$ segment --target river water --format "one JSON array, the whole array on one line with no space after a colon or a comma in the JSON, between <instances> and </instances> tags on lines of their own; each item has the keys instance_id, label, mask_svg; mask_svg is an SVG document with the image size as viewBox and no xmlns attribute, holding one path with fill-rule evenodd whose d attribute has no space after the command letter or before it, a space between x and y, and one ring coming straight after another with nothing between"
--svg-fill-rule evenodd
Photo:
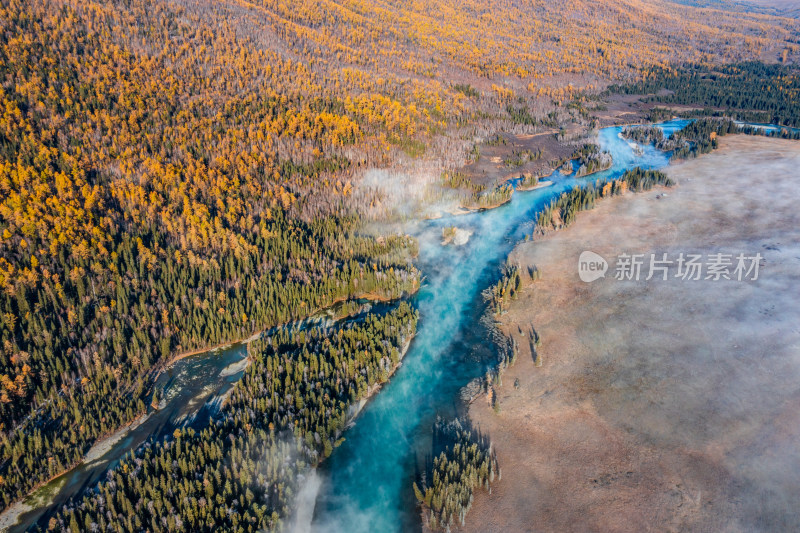
<instances>
[{"instance_id":1,"label":"river water","mask_svg":"<svg viewBox=\"0 0 800 533\"><path fill-rule=\"evenodd\" d=\"M496 362L495 349L480 319L485 307L480 292L499 277L500 269L515 243L532 233L538 212L554 198L573 187L615 177L636 166L652 169L668 165L668 155L650 146L638 147L619 137L620 127L602 129L598 135L598 144L613 155L613 166L609 170L579 179L554 172L551 187L516 193L508 204L492 210L422 223L413 230L420 242L419 266L427 278L415 300L421 315L417 334L402 365L390 382L360 414L354 427L345 434L346 440L323 465L318 474L322 481L311 530L355 533L413 531L421 528L411 485L429 450L432 425L437 414L451 416L463 410L459 392L470 380L483 375ZM461 247L440 245L442 228L451 225L472 231L469 241ZM687 120L675 120L661 125L667 135L686 125Z\"/></svg>"},{"instance_id":2,"label":"river water","mask_svg":"<svg viewBox=\"0 0 800 533\"><path fill-rule=\"evenodd\" d=\"M648 145L634 151L634 145L619 137L620 127L600 129L597 143L613 155L612 169L578 179L553 172L551 187L515 193L509 204L490 210L417 223L407 230L420 240L420 254L417 262L426 279L413 300L421 315L417 334L402 364L388 384L370 401L344 436L346 440L321 467L313 484L320 487L316 496L305 493L304 501L315 502L314 510L304 509L303 516L313 517L310 530L350 533L412 531L421 527L411 485L430 448L431 429L435 417L460 415L464 406L459 393L466 384L487 372L496 361L495 348L481 319L485 305L480 293L499 277L501 267L514 245L533 232L536 215L552 200L571 188L618 176L632 167L659 168L668 165L668 155ZM95 485L122 457L148 439L165 437L182 425L205 426L221 398L243 374L246 346L237 345L180 360L160 376L156 387L165 389L162 405L94 458L49 483L24 501L31 507L8 532L24 532L72 497ZM473 232L466 244L441 246L442 227L453 226ZM667 136L689 122L685 119L660 124ZM307 521L297 529L308 530Z\"/></svg>"}]
</instances>

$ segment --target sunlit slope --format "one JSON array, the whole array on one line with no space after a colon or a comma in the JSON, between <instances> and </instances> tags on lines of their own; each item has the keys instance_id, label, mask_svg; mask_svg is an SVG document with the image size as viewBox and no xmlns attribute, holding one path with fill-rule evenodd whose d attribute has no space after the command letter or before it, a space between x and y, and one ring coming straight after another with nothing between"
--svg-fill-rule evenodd
<instances>
[{"instance_id":1,"label":"sunlit slope","mask_svg":"<svg viewBox=\"0 0 800 533\"><path fill-rule=\"evenodd\" d=\"M408 2L393 0L376 2L360 0L333 2L279 0L221 5L232 14L242 9L256 17L259 12L282 40L313 55L322 51L321 65L337 65L343 62L435 78L455 69L490 78L510 77L526 81L564 73L596 74L609 77L629 72L631 68L669 60L741 59L757 55L792 36L798 27L796 21L755 14L696 8L667 2L643 2L632 0L558 2L501 0L496 2L473 0L452 1L442 0Z\"/></svg>"}]
</instances>

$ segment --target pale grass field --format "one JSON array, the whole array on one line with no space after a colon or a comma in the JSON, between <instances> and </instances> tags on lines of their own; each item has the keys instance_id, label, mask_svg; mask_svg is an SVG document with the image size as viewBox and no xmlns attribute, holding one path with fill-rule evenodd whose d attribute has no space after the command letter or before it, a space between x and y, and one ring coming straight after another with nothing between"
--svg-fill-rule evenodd
<instances>
[{"instance_id":1,"label":"pale grass field","mask_svg":"<svg viewBox=\"0 0 800 533\"><path fill-rule=\"evenodd\" d=\"M516 248L512 260L541 268L542 279L527 287L503 320L503 329L518 339L521 351L517 364L508 370L499 391L500 413L495 413L482 400L471 405L470 416L494 441L503 475L490 496L481 490L467 519L467 531L641 532L646 531L788 531L800 529L800 340L800 142L738 136L723 138L722 149L698 159L671 166L668 172L679 184L658 200L661 190L604 200L593 211L582 213L572 227ZM577 257L587 248L611 260L619 253L761 253L765 259L757 282L659 280L627 282L606 278L587 285L577 278ZM529 346L531 326L541 335L542 367L534 367ZM511 386L518 377L520 389Z\"/></svg>"}]
</instances>

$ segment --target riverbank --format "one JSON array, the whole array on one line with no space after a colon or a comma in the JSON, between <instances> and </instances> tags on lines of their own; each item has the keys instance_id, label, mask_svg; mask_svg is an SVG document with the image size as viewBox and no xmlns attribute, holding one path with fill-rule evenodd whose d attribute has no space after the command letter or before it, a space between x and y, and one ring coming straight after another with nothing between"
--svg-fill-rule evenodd
<instances>
[{"instance_id":1,"label":"riverbank","mask_svg":"<svg viewBox=\"0 0 800 533\"><path fill-rule=\"evenodd\" d=\"M4 532L17 525L21 517L32 510L52 504L52 499L65 484L67 475L80 466L90 464L100 459L129 433L148 419L149 415L145 413L140 415L130 422L118 428L114 431L97 439L80 460L59 473L43 481L26 495L9 506L0 513L0 532Z\"/></svg>"},{"instance_id":2,"label":"riverbank","mask_svg":"<svg viewBox=\"0 0 800 533\"><path fill-rule=\"evenodd\" d=\"M377 383L368 388L366 394L355 404L351 405L349 414L345 423L345 430L354 424L357 417L368 403L381 389L387 382ZM389 381L395 373L400 367L408 351L416 334L411 334L404 342L402 349L400 350L397 364L393 365L388 373ZM340 432L339 435L340 436L345 432Z\"/></svg>"},{"instance_id":3,"label":"riverbank","mask_svg":"<svg viewBox=\"0 0 800 533\"><path fill-rule=\"evenodd\" d=\"M59 475L45 482L42 487L20 500L11 505L0 514L0 531L4 532L18 523L21 516L39 507L51 504L53 494L59 490L66 480L59 481L46 492L41 489L57 480Z\"/></svg>"},{"instance_id":4,"label":"riverbank","mask_svg":"<svg viewBox=\"0 0 800 533\"><path fill-rule=\"evenodd\" d=\"M522 192L540 189L552 186L554 182L550 180L539 181L535 186L529 187L517 186L516 190Z\"/></svg>"},{"instance_id":5,"label":"riverbank","mask_svg":"<svg viewBox=\"0 0 800 533\"><path fill-rule=\"evenodd\" d=\"M710 530L797 529L800 519L793 503L800 495L800 448L796 445L800 418L800 394L797 388L800 358L800 305L793 296L799 281L800 219L795 206L800 197L796 169L800 167L800 143L738 135L721 139L721 149L697 159L671 166L666 170L679 186L604 200L594 210L581 213L572 227L517 246L510 261L539 268L542 279L525 288L501 321L503 331L517 340L521 353L497 390L499 414L480 401L470 406L470 416L493 440L504 476L490 494L478 493L464 531L599 531ZM673 258L680 253L760 253L764 258L758 281L688 281L672 278L623 282L613 279L616 256L621 253L666 254ZM587 284L577 278L578 256L589 249L610 260L606 278ZM532 356L532 331L540 335L542 366L537 369Z\"/></svg>"},{"instance_id":6,"label":"riverbank","mask_svg":"<svg viewBox=\"0 0 800 533\"><path fill-rule=\"evenodd\" d=\"M304 321L319 315L329 310L333 310L338 305L352 301L365 300L371 303L387 303L401 298L394 298L372 292L368 292L351 297L340 297L335 299L328 305L317 309L311 312L305 317L294 321L266 327L260 328L245 336L213 345L180 352L169 359L156 371L156 377L166 369L170 368L177 362L185 358L205 353L224 349L237 344L248 344L257 339L266 331L273 329L287 327ZM418 284L411 294L415 293L420 289ZM338 317L339 320L348 318L348 315Z\"/></svg>"}]
</instances>

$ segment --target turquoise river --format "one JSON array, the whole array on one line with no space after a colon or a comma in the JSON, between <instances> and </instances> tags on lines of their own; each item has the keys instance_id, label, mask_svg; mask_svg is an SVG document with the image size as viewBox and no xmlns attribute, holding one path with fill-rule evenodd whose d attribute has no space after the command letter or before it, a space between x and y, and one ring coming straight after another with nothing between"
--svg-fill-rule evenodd
<instances>
[{"instance_id":1,"label":"turquoise river","mask_svg":"<svg viewBox=\"0 0 800 533\"><path fill-rule=\"evenodd\" d=\"M613 155L613 166L609 170L579 179L553 172L551 187L516 193L510 202L496 209L421 223L412 231L420 241L419 266L425 275L425 283L415 299L421 317L417 334L403 363L390 382L367 406L347 433L345 442L319 470L321 483L311 530L355 533L413 531L420 528L418 511L415 506L412 483L429 450L432 425L437 415L455 416L464 408L459 392L473 378L484 375L496 358L493 353L496 349L480 319L485 308L481 292L498 278L505 260L515 243L532 233L538 213L562 192L601 180L618 177L626 170L639 166L648 170L668 165L668 155L648 145L634 152L633 145L619 136L620 126L599 130L598 144ZM451 225L472 231L469 241L462 247L440 245L442 227ZM687 124L685 119L660 124L667 136Z\"/></svg>"}]
</instances>

